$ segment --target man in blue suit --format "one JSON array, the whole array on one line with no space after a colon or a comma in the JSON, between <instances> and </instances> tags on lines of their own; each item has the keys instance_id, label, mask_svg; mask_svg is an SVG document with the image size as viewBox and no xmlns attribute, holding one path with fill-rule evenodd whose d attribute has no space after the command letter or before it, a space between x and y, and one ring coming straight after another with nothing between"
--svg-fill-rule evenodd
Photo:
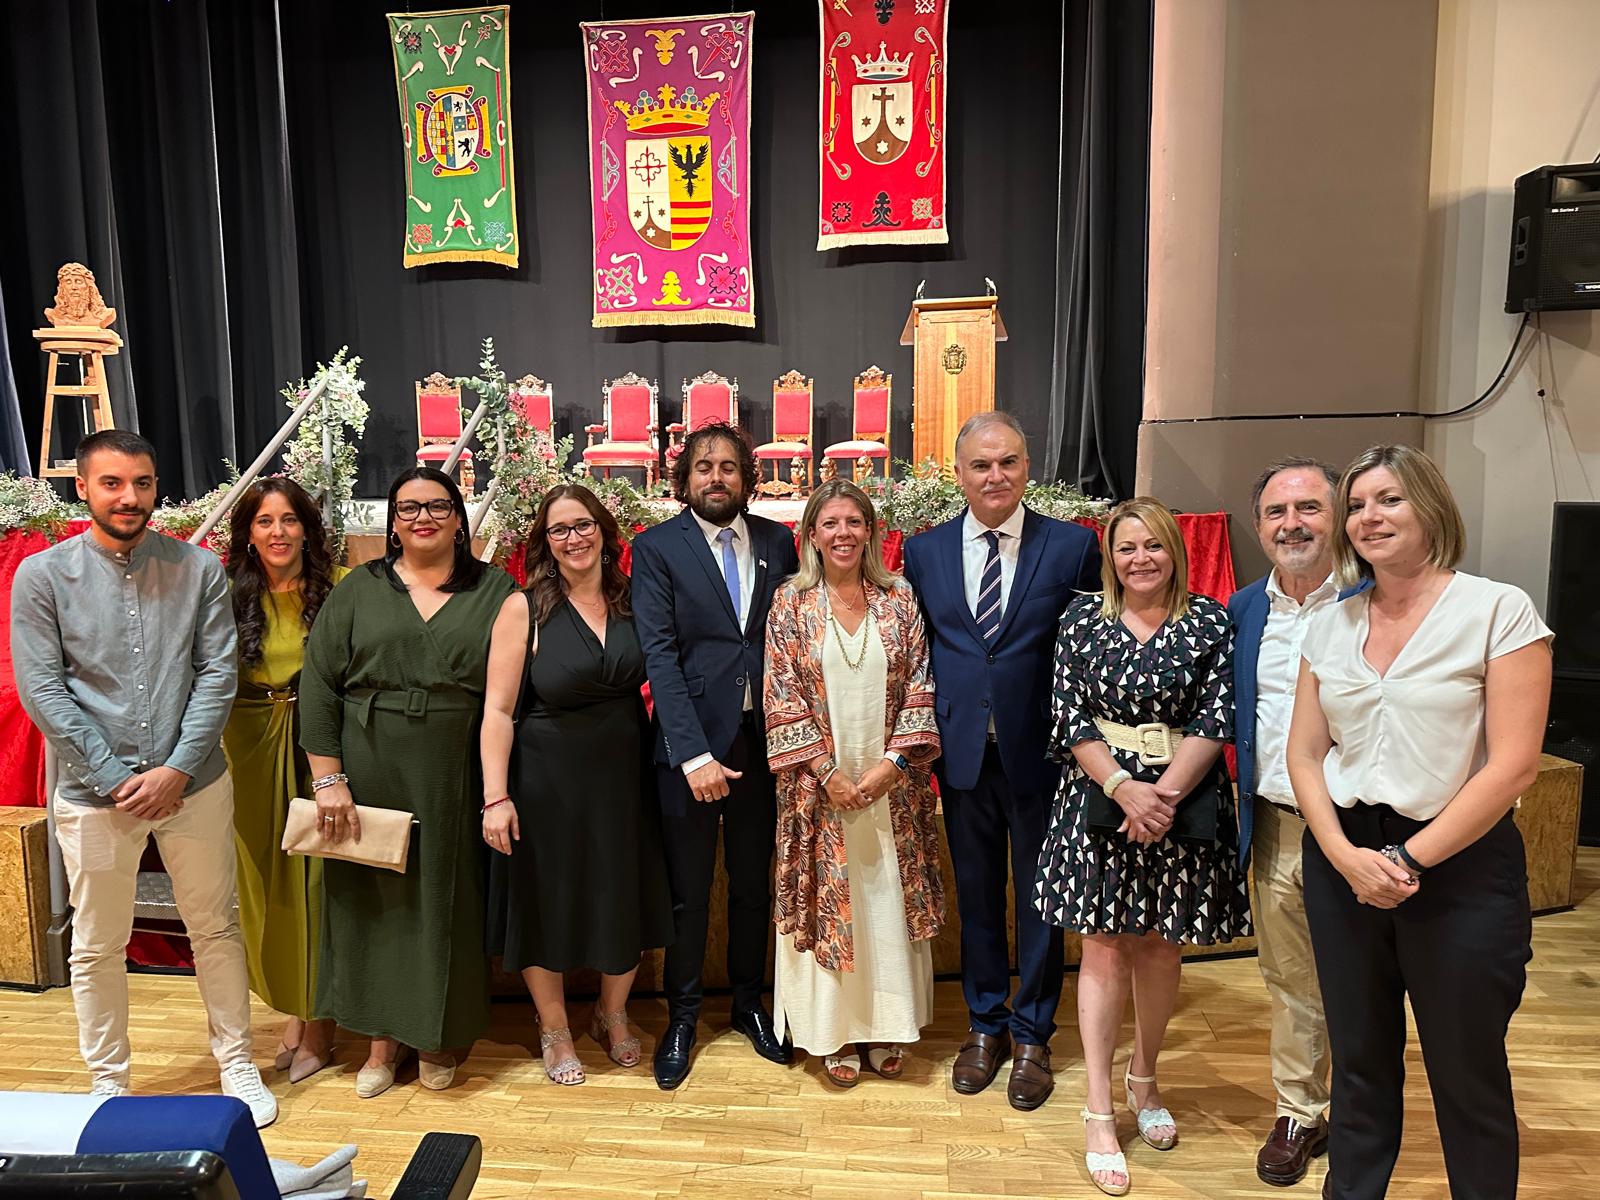
<instances>
[{"instance_id":1,"label":"man in blue suit","mask_svg":"<svg viewBox=\"0 0 1600 1200\"><path fill-rule=\"evenodd\" d=\"M1241 864L1255 851L1255 921L1259 964L1273 1003L1269 1053L1278 1109L1274 1125L1257 1154L1257 1176L1269 1184L1287 1186L1304 1178L1312 1158L1326 1149L1330 1051L1303 896L1301 845L1305 830L1286 769L1286 747L1305 632L1313 616L1340 598L1332 576L1332 539L1339 516L1333 510L1338 477L1331 467L1309 458L1287 458L1271 464L1257 479L1251 496L1257 537L1273 565L1272 572L1235 593L1227 605L1235 624L1235 730L1238 773Z\"/></svg>"},{"instance_id":2,"label":"man in blue suit","mask_svg":"<svg viewBox=\"0 0 1600 1200\"><path fill-rule=\"evenodd\" d=\"M1053 1090L1049 1045L1063 982L1062 934L1043 920L1032 904L1033 882L1061 767L1047 759L1053 651L1061 612L1076 593L1100 588L1100 558L1096 538L1085 528L1038 515L1021 505L1030 470L1025 438L1014 417L986 411L966 421L955 442L956 471L969 506L961 515L907 541L904 573L921 601L929 633L942 757L936 765L960 914L963 988L969 1011L969 1033L952 1068L952 1086L965 1095L988 1087L1008 1053L1014 1058L1007 1099L1018 1110L1036 1109ZM1015 894L1019 984L1011 1008L1006 909L1007 841Z\"/></svg>"},{"instance_id":3,"label":"man in blue suit","mask_svg":"<svg viewBox=\"0 0 1600 1200\"><path fill-rule=\"evenodd\" d=\"M771 921L771 883L776 824L775 780L768 769L762 707L766 621L775 589L799 567L794 539L787 527L746 512L759 475L749 442L738 428L709 423L690 434L674 468L675 495L686 507L678 516L640 534L633 543L632 600L636 628L646 661L657 730L655 754L663 813L663 833L674 911L675 941L666 951L663 980L669 1003L669 1026L658 1044L654 1065L658 1086L674 1090L688 1074L703 994L702 973L719 825L729 886L727 968L733 992L732 1024L765 1059L787 1064L793 1049L779 1040L761 999Z\"/></svg>"}]
</instances>

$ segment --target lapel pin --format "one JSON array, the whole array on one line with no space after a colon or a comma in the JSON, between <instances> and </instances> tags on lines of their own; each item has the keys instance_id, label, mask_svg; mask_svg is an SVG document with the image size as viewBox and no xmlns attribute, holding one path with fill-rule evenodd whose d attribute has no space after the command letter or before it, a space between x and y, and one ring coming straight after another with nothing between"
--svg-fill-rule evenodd
<instances>
[{"instance_id":1,"label":"lapel pin","mask_svg":"<svg viewBox=\"0 0 1600 1200\"><path fill-rule=\"evenodd\" d=\"M766 559L758 559L758 564L761 569L766 569L768 565Z\"/></svg>"}]
</instances>

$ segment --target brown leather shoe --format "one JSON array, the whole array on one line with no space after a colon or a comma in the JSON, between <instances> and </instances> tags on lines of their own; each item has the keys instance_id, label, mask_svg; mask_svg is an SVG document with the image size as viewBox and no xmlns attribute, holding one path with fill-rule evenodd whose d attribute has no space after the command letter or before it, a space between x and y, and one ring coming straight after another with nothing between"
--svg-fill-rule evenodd
<instances>
[{"instance_id":1,"label":"brown leather shoe","mask_svg":"<svg viewBox=\"0 0 1600 1200\"><path fill-rule=\"evenodd\" d=\"M1287 1116L1280 1116L1258 1153L1256 1161L1257 1176L1265 1183L1276 1186L1288 1186L1299 1182L1306 1175L1312 1158L1326 1151L1329 1135L1326 1121L1308 1127Z\"/></svg>"},{"instance_id":2,"label":"brown leather shoe","mask_svg":"<svg viewBox=\"0 0 1600 1200\"><path fill-rule=\"evenodd\" d=\"M1012 1107L1020 1111L1031 1111L1041 1106L1053 1091L1054 1081L1050 1066L1050 1050L1046 1045L1020 1044L1015 1047L1012 1069L1007 1089L1008 1099Z\"/></svg>"},{"instance_id":3,"label":"brown leather shoe","mask_svg":"<svg viewBox=\"0 0 1600 1200\"><path fill-rule=\"evenodd\" d=\"M1003 1031L997 1036L970 1031L959 1052L952 1068L952 1086L957 1092L968 1095L979 1093L992 1083L1002 1063L1012 1049L1009 1032Z\"/></svg>"}]
</instances>

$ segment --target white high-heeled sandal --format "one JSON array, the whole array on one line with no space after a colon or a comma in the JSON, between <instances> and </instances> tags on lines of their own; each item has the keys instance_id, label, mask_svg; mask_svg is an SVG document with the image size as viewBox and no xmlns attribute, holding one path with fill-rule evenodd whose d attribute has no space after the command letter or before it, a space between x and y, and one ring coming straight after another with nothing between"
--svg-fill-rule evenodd
<instances>
[{"instance_id":1,"label":"white high-heeled sandal","mask_svg":"<svg viewBox=\"0 0 1600 1200\"><path fill-rule=\"evenodd\" d=\"M1106 1153L1085 1150L1086 1167L1095 1186L1104 1193L1111 1196L1124 1196L1131 1190L1131 1178L1123 1152ZM1086 1122L1091 1120L1116 1124L1116 1115L1095 1113L1084 1107L1080 1113ZM1120 1186L1104 1182L1096 1177L1101 1174L1115 1174L1123 1176L1123 1182Z\"/></svg>"},{"instance_id":2,"label":"white high-heeled sandal","mask_svg":"<svg viewBox=\"0 0 1600 1200\"><path fill-rule=\"evenodd\" d=\"M1142 1077L1131 1076L1131 1065L1125 1072L1125 1089L1127 1108L1135 1115L1139 1133L1142 1139L1154 1149L1164 1151L1172 1149L1178 1141L1176 1125L1169 1110L1164 1107L1146 1109L1140 1108L1131 1088L1132 1083L1150 1084L1156 1081L1156 1076ZM1172 1127L1173 1133L1169 1138L1159 1139L1150 1135L1149 1129L1163 1126Z\"/></svg>"}]
</instances>

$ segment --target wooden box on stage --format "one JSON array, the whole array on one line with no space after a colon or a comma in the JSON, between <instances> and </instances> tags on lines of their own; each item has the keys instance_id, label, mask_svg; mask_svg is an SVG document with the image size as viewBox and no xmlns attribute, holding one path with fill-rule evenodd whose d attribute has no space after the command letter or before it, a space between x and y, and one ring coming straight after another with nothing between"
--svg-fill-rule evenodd
<instances>
[{"instance_id":1,"label":"wooden box on stage","mask_svg":"<svg viewBox=\"0 0 1600 1200\"><path fill-rule=\"evenodd\" d=\"M0 925L0 984L43 987L50 985L46 941L50 917L47 814L44 808L0 807L0 909L7 917Z\"/></svg>"},{"instance_id":2,"label":"wooden box on stage","mask_svg":"<svg viewBox=\"0 0 1600 1200\"><path fill-rule=\"evenodd\" d=\"M976 413L995 409L995 344L1008 336L999 312L997 296L915 300L901 338L901 345L914 345L913 431L913 463L920 464L929 457L942 465L954 464L954 439L963 422Z\"/></svg>"},{"instance_id":3,"label":"wooden box on stage","mask_svg":"<svg viewBox=\"0 0 1600 1200\"><path fill-rule=\"evenodd\" d=\"M1533 913L1571 908L1584 768L1575 762L1542 753L1536 781L1522 797L1514 817L1525 842L1530 905Z\"/></svg>"}]
</instances>

